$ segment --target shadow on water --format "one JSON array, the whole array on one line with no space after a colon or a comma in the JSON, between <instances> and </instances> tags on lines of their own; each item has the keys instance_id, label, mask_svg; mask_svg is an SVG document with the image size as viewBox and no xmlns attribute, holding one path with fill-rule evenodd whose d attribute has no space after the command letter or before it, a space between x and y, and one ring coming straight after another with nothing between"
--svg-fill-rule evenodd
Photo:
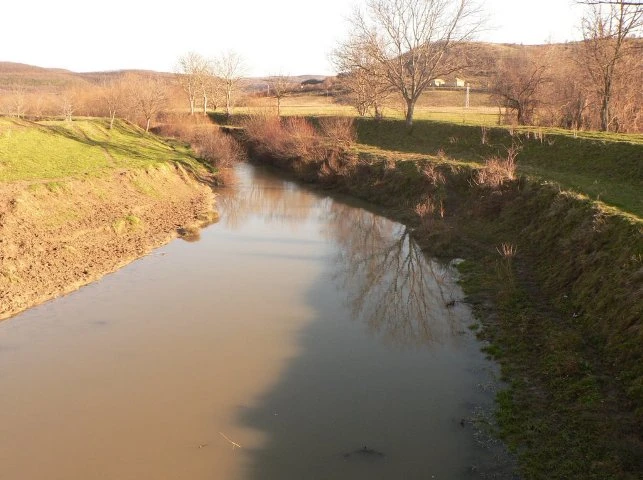
<instances>
[{"instance_id":1,"label":"shadow on water","mask_svg":"<svg viewBox=\"0 0 643 480\"><path fill-rule=\"evenodd\" d=\"M266 222L280 222L289 227L314 220L330 248L327 256L320 247L320 257L306 257L302 261L326 261L325 272L308 291L306 302L315 316L297 335L298 354L291 359L272 388L237 411L237 423L261 433L264 440L260 447L243 449L246 479L511 478L509 463L500 445L490 440L480 427L492 402L492 394L486 386L495 384L493 366L485 359L467 327L471 320L468 309L462 304L452 268L427 259L404 227L367 211L302 190L286 182L275 180L238 187L239 194L221 197L222 222L240 226L253 215L259 215Z\"/></svg>"}]
</instances>

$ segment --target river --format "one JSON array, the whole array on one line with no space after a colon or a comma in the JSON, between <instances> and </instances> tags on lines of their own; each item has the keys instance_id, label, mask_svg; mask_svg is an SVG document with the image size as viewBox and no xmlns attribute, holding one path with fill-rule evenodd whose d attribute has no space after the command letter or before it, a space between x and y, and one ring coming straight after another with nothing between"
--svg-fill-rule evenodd
<instances>
[{"instance_id":1,"label":"river","mask_svg":"<svg viewBox=\"0 0 643 480\"><path fill-rule=\"evenodd\" d=\"M497 457L499 447L484 434L484 421L492 404L497 368L486 359L468 327L474 322L450 267L426 259L412 239L408 229L354 204L309 191L250 165L238 166L238 184L218 196L221 221L203 230L197 242L177 240L97 282L0 323L0 478L4 480L183 479L414 479L505 478Z\"/></svg>"}]
</instances>

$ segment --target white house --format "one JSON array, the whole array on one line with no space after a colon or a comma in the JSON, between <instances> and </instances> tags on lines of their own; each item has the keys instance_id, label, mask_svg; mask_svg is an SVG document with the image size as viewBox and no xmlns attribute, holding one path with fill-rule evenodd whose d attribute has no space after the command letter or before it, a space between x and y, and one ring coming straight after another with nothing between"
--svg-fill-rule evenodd
<instances>
[{"instance_id":1,"label":"white house","mask_svg":"<svg viewBox=\"0 0 643 480\"><path fill-rule=\"evenodd\" d=\"M432 86L437 87L441 87L445 85L446 83L443 79L437 78L432 80Z\"/></svg>"},{"instance_id":2,"label":"white house","mask_svg":"<svg viewBox=\"0 0 643 480\"><path fill-rule=\"evenodd\" d=\"M465 87L465 80L461 79L456 77L455 79L454 86L457 87Z\"/></svg>"}]
</instances>

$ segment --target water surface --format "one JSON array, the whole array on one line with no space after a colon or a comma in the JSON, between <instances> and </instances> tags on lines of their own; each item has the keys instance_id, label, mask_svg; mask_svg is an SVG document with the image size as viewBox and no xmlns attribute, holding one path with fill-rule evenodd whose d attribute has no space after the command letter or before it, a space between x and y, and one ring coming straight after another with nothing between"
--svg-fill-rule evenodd
<instances>
[{"instance_id":1,"label":"water surface","mask_svg":"<svg viewBox=\"0 0 643 480\"><path fill-rule=\"evenodd\" d=\"M495 452L482 443L474 422L490 403L494 368L484 358L467 327L473 322L450 269L424 258L405 227L353 205L312 193L246 165L239 167L239 184L218 197L221 222L204 229L198 242L175 241L98 282L0 323L0 479L372 479L479 478L496 470Z\"/></svg>"}]
</instances>

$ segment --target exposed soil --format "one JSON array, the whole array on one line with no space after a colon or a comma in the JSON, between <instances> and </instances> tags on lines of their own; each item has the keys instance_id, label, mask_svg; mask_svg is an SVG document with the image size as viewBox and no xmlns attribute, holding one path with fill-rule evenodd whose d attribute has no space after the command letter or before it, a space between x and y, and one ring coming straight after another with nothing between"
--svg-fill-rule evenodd
<instances>
[{"instance_id":1,"label":"exposed soil","mask_svg":"<svg viewBox=\"0 0 643 480\"><path fill-rule=\"evenodd\" d=\"M215 196L209 187L195 180L179 166L163 165L145 170L118 171L107 177L41 182L21 182L0 185L0 319L9 317L25 309L57 296L70 292L117 269L177 236L177 229L196 226L211 217Z\"/></svg>"}]
</instances>

